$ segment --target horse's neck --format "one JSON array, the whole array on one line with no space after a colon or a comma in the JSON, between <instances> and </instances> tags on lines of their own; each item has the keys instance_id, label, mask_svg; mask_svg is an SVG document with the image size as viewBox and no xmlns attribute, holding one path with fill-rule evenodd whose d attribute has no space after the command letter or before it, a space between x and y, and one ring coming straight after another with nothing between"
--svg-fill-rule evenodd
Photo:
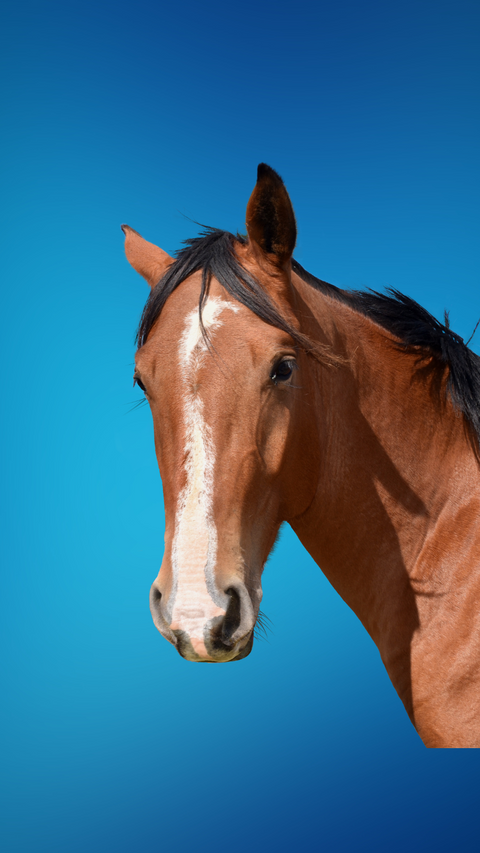
<instances>
[{"instance_id":1,"label":"horse's neck","mask_svg":"<svg viewBox=\"0 0 480 853\"><path fill-rule=\"evenodd\" d=\"M303 293L329 337L335 338L348 359L347 367L320 369L316 402L319 427L320 468L318 490L311 507L291 525L338 592L357 614L377 644L391 678L410 714L412 714L410 655L413 636L426 636L440 609L452 610L449 601L468 574L466 564L471 568L471 583L478 583L480 572L472 569L480 548L478 518L480 507L478 465L466 434L463 418L456 415L434 370L419 370L415 357L400 352L388 342L388 335L376 325L345 306L325 297Z\"/></svg>"}]
</instances>

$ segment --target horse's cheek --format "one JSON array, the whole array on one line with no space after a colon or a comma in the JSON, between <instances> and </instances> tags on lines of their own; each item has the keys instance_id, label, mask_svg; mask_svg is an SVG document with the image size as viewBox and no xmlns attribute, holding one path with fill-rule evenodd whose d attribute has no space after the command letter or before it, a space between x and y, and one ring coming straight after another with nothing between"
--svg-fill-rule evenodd
<instances>
[{"instance_id":1,"label":"horse's cheek","mask_svg":"<svg viewBox=\"0 0 480 853\"><path fill-rule=\"evenodd\" d=\"M275 405L271 407L260 421L257 436L257 448L264 467L264 472L268 478L276 478L281 472L286 460L291 419L291 413L287 407Z\"/></svg>"}]
</instances>

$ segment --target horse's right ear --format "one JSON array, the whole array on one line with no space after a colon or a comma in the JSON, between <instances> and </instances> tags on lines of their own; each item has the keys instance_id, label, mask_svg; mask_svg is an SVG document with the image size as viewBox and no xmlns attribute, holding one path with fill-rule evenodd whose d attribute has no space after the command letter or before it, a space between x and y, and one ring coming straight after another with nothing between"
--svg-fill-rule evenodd
<instances>
[{"instance_id":1,"label":"horse's right ear","mask_svg":"<svg viewBox=\"0 0 480 853\"><path fill-rule=\"evenodd\" d=\"M125 235L125 251L127 259L134 269L145 278L149 285L153 288L163 276L168 268L174 261L169 255L156 245L149 242L143 238L135 231L127 225L122 225L121 228Z\"/></svg>"},{"instance_id":2,"label":"horse's right ear","mask_svg":"<svg viewBox=\"0 0 480 853\"><path fill-rule=\"evenodd\" d=\"M257 182L247 205L246 224L250 243L256 245L263 252L270 256L271 260L281 266L290 261L296 243L296 224L293 208L285 186L280 176L268 165L262 163L258 165L257 176Z\"/></svg>"}]
</instances>

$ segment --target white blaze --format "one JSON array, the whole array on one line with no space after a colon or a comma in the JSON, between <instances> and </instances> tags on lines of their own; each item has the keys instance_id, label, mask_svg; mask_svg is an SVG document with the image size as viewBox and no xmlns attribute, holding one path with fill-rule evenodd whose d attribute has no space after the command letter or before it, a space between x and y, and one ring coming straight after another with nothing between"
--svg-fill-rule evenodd
<instances>
[{"instance_id":1,"label":"white blaze","mask_svg":"<svg viewBox=\"0 0 480 853\"><path fill-rule=\"evenodd\" d=\"M200 325L198 307L188 317L183 335L180 341L179 353L183 384L186 443L185 449L187 482L178 499L172 555L173 584L169 604L172 609L171 628L185 631L189 636L195 651L202 657L208 656L203 639L203 633L206 623L215 616L225 615L228 596L216 590L214 572L217 553L217 533L212 513L212 504L214 453L209 426L204 422L202 400L194 390L195 375L207 350ZM218 317L226 307L236 311L237 307L219 298L211 298L205 304L201 315L205 329L211 333L222 324ZM220 606L225 600L225 607Z\"/></svg>"}]
</instances>

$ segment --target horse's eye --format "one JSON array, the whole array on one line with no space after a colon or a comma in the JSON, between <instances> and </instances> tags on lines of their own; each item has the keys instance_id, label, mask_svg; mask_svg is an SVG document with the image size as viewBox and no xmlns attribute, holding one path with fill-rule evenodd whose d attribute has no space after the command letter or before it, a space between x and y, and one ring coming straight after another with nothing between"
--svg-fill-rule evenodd
<instances>
[{"instance_id":1,"label":"horse's eye","mask_svg":"<svg viewBox=\"0 0 480 853\"><path fill-rule=\"evenodd\" d=\"M137 376L135 376L134 379L134 384L137 384L141 390L145 393L146 393L146 389L140 378Z\"/></svg>"},{"instance_id":2,"label":"horse's eye","mask_svg":"<svg viewBox=\"0 0 480 853\"><path fill-rule=\"evenodd\" d=\"M294 359L283 359L275 365L272 371L271 376L272 381L276 384L287 381L291 378L294 369L297 369L297 365Z\"/></svg>"}]
</instances>

